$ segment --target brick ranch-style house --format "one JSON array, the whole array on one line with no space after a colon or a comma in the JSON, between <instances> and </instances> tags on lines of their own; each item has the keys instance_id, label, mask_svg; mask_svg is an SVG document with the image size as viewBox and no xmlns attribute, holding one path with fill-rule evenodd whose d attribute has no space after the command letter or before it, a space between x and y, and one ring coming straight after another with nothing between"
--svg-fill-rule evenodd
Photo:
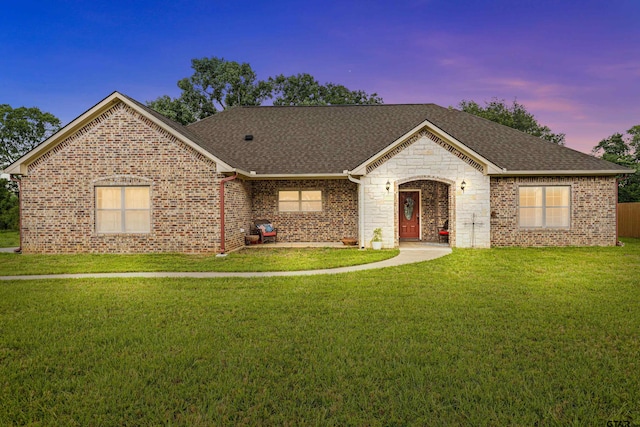
<instances>
[{"instance_id":1,"label":"brick ranch-style house","mask_svg":"<svg viewBox=\"0 0 640 427\"><path fill-rule=\"evenodd\" d=\"M384 247L397 247L403 239L437 243L439 228L448 223L450 247L616 245L617 174L628 173L628 169L457 110L431 104L280 107L234 107L187 126L179 125L127 96L114 92L4 170L21 182L21 244L23 253L130 253L153 252L214 253L242 248L255 220L268 218L278 230L278 242L337 242L346 237L357 238L361 247L369 247L374 229L381 227Z\"/></svg>"}]
</instances>

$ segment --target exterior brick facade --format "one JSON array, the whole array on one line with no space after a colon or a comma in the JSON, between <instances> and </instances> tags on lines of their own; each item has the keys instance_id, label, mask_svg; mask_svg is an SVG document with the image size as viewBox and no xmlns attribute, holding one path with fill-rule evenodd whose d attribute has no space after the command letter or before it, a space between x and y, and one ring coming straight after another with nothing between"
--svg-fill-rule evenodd
<instances>
[{"instance_id":1,"label":"exterior brick facade","mask_svg":"<svg viewBox=\"0 0 640 427\"><path fill-rule=\"evenodd\" d=\"M449 219L450 245L454 247L527 246L607 246L616 244L616 179L612 176L552 177L490 177L491 171L464 152L464 146L453 145L425 128L409 136L388 152L362 166L366 173L355 171L361 187L347 179L346 173L335 173L336 179L307 179L267 180L256 175L238 177L225 183L225 251L241 248L256 219L269 219L278 229L278 240L288 242L337 242L346 237L358 238L360 220L363 241L367 247L375 228L383 228L383 247L398 247L399 195L402 190L419 190L421 194L421 237L423 241L438 241L437 230ZM115 96L59 133L51 147L43 145L32 152L13 174L22 175L21 194L22 218L21 228L22 250L26 253L147 253L151 252L216 253L221 250L220 183L234 167L221 162L218 170L215 155L190 144L193 140L188 131L171 133L177 129L123 97ZM143 186L149 188L149 232L97 233L96 217L107 214L106 208L97 213L96 188L104 186ZM521 228L518 223L518 188L524 186L570 186L570 225L566 228ZM277 193L281 190L321 190L322 210L313 212L288 212L279 210ZM114 208L124 224L127 213ZM136 230L146 230L147 224L143 215L141 225ZM122 200L134 190L122 191ZM99 194L116 193L102 188Z\"/></svg>"},{"instance_id":2,"label":"exterior brick facade","mask_svg":"<svg viewBox=\"0 0 640 427\"><path fill-rule=\"evenodd\" d=\"M347 180L292 180L252 181L252 196L253 204L252 219L270 219L278 230L278 241L299 242L311 241L318 242L337 242L346 237L358 238L358 224L357 185ZM278 207L278 190L292 190L294 189L322 190L322 212L279 212Z\"/></svg>"},{"instance_id":3,"label":"exterior brick facade","mask_svg":"<svg viewBox=\"0 0 640 427\"><path fill-rule=\"evenodd\" d=\"M202 253L216 252L219 248L218 178L215 164L123 103L118 103L31 164L22 182L22 227L23 251L27 253L73 253L78 252L111 253L171 252ZM151 232L136 234L97 234L95 226L95 185L149 185L151 196Z\"/></svg>"},{"instance_id":4,"label":"exterior brick facade","mask_svg":"<svg viewBox=\"0 0 640 427\"><path fill-rule=\"evenodd\" d=\"M509 178L491 178L491 245L496 247L503 246L611 246L616 244L616 202L617 186L615 177L513 177ZM522 185L567 185L571 187L570 206L570 227L566 229L523 229L518 226L518 188Z\"/></svg>"},{"instance_id":5,"label":"exterior brick facade","mask_svg":"<svg viewBox=\"0 0 640 427\"><path fill-rule=\"evenodd\" d=\"M225 250L229 251L245 246L245 236L248 235L251 228L251 209L252 205L251 200L252 182L236 179L225 183Z\"/></svg>"}]
</instances>

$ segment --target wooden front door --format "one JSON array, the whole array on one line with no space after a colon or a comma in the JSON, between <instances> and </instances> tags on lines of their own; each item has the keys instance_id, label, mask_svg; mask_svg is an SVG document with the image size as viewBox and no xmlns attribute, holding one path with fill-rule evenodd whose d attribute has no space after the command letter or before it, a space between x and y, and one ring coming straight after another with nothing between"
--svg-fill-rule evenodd
<instances>
[{"instance_id":1,"label":"wooden front door","mask_svg":"<svg viewBox=\"0 0 640 427\"><path fill-rule=\"evenodd\" d=\"M401 191L399 194L399 238L420 238L419 218L420 210L420 196L418 191Z\"/></svg>"}]
</instances>

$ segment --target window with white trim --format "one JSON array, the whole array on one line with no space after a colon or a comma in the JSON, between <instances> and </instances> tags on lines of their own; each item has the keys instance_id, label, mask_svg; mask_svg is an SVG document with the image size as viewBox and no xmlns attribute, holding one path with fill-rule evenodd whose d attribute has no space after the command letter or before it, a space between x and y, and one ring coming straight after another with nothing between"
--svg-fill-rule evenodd
<instances>
[{"instance_id":1,"label":"window with white trim","mask_svg":"<svg viewBox=\"0 0 640 427\"><path fill-rule=\"evenodd\" d=\"M95 186L96 206L96 233L150 233L150 190L148 186Z\"/></svg>"},{"instance_id":2,"label":"window with white trim","mask_svg":"<svg viewBox=\"0 0 640 427\"><path fill-rule=\"evenodd\" d=\"M322 211L322 190L280 190L278 193L278 210L282 212L315 212Z\"/></svg>"},{"instance_id":3,"label":"window with white trim","mask_svg":"<svg viewBox=\"0 0 640 427\"><path fill-rule=\"evenodd\" d=\"M519 189L519 226L523 228L570 228L570 186L521 186Z\"/></svg>"}]
</instances>

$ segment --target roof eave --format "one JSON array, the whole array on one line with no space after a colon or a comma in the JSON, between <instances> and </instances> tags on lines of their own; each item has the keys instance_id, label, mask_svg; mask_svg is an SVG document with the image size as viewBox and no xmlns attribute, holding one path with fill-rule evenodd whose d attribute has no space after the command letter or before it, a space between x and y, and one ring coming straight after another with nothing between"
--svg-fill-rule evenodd
<instances>
[{"instance_id":1,"label":"roof eave","mask_svg":"<svg viewBox=\"0 0 640 427\"><path fill-rule=\"evenodd\" d=\"M259 174L254 171L245 171L237 170L238 174L243 176L247 179L254 180L275 180L298 179L348 179L348 173L311 173L289 174Z\"/></svg>"},{"instance_id":2,"label":"roof eave","mask_svg":"<svg viewBox=\"0 0 640 427\"><path fill-rule=\"evenodd\" d=\"M5 169L2 171L0 171L0 174L17 175L25 175L26 173L26 167L19 163L19 160L14 163L10 165Z\"/></svg>"},{"instance_id":3,"label":"roof eave","mask_svg":"<svg viewBox=\"0 0 640 427\"><path fill-rule=\"evenodd\" d=\"M502 169L481 155L472 150L467 146L446 132L441 129L429 120L425 120L416 126L379 152L354 168L350 174L361 176L366 175L366 171L367 165L382 157L395 148L404 142L422 129L426 127L436 135L449 143L476 161L484 166L486 174L498 173Z\"/></svg>"},{"instance_id":4,"label":"roof eave","mask_svg":"<svg viewBox=\"0 0 640 427\"><path fill-rule=\"evenodd\" d=\"M487 173L491 176L503 176L507 177L512 176L609 176L634 173L635 171L629 169L613 170L515 170L513 171L504 169L496 172Z\"/></svg>"},{"instance_id":5,"label":"roof eave","mask_svg":"<svg viewBox=\"0 0 640 427\"><path fill-rule=\"evenodd\" d=\"M107 97L65 126L53 135L6 168L4 173L16 175L26 175L28 165L52 149L59 143L63 141L108 109L119 102L122 102L158 126L162 129L185 143L190 147L216 163L218 171L222 172L235 170L230 165L216 157L186 136L167 125L138 106L127 97L116 91Z\"/></svg>"},{"instance_id":6,"label":"roof eave","mask_svg":"<svg viewBox=\"0 0 640 427\"><path fill-rule=\"evenodd\" d=\"M152 121L155 124L178 139L184 142L193 149L207 158L215 162L217 167L217 172L230 172L235 171L235 168L220 159L188 137L174 129L152 115L147 113L144 109L128 99L127 97L115 92L116 94L121 95L120 98L126 105L132 108L140 114Z\"/></svg>"}]
</instances>

